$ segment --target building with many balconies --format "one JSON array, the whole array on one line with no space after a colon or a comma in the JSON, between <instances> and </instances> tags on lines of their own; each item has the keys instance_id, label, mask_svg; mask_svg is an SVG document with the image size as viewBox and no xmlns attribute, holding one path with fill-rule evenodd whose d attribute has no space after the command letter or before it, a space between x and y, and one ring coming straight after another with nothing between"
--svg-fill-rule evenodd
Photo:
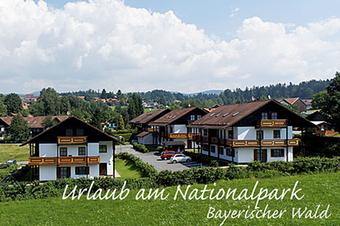
<instances>
[{"instance_id":1,"label":"building with many balconies","mask_svg":"<svg viewBox=\"0 0 340 226\"><path fill-rule=\"evenodd\" d=\"M293 128L300 128L300 130L305 130L309 127L315 127L312 123L304 118L285 107L278 102L273 100L267 100L265 101L258 101L242 104L227 105L218 107L190 125L195 143L194 148L204 155L206 155L221 159L238 163L247 163L255 161L271 162L272 161L293 161L293 147L300 145L300 140L293 137Z\"/></svg>"},{"instance_id":2,"label":"building with many balconies","mask_svg":"<svg viewBox=\"0 0 340 226\"><path fill-rule=\"evenodd\" d=\"M148 126L151 126L150 131L154 134L153 139L153 144L162 144L166 141L182 141L186 148L192 148L193 144L192 139L192 129L188 127L191 123L199 119L208 113L206 111L196 107L191 107L189 108L177 109L171 111L159 118L150 122Z\"/></svg>"},{"instance_id":3,"label":"building with many balconies","mask_svg":"<svg viewBox=\"0 0 340 226\"><path fill-rule=\"evenodd\" d=\"M42 181L55 180L59 178L73 178L86 177L90 178L102 176L115 176L115 171L114 156L116 139L109 135L75 117L70 117L23 143L22 145L29 145L30 153L28 164L32 170L33 177Z\"/></svg>"}]
</instances>

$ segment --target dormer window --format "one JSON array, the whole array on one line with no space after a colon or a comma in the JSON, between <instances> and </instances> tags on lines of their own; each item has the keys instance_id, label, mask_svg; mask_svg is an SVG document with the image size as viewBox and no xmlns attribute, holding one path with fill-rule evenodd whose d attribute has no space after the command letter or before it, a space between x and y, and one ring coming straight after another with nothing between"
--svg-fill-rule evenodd
<instances>
[{"instance_id":1,"label":"dormer window","mask_svg":"<svg viewBox=\"0 0 340 226\"><path fill-rule=\"evenodd\" d=\"M68 136L73 136L73 130L71 129L66 129L65 131L65 135Z\"/></svg>"},{"instance_id":2,"label":"dormer window","mask_svg":"<svg viewBox=\"0 0 340 226\"><path fill-rule=\"evenodd\" d=\"M268 113L266 112L262 112L261 115L261 119L268 119Z\"/></svg>"},{"instance_id":3,"label":"dormer window","mask_svg":"<svg viewBox=\"0 0 340 226\"><path fill-rule=\"evenodd\" d=\"M277 112L272 112L271 115L271 119L278 119L278 117Z\"/></svg>"}]
</instances>

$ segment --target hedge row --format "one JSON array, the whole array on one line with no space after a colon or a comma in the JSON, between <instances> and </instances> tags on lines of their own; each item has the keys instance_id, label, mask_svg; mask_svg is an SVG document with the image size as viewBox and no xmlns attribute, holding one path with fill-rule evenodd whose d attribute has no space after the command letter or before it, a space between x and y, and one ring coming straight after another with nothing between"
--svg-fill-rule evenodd
<instances>
[{"instance_id":1,"label":"hedge row","mask_svg":"<svg viewBox=\"0 0 340 226\"><path fill-rule=\"evenodd\" d=\"M228 180L253 177L260 178L300 174L304 173L335 172L340 170L340 158L303 158L299 159L294 162L282 162L262 163L256 162L249 165L249 167L243 167L231 165L227 168L214 168L210 167L200 168L194 168L176 172L164 171L157 173L155 169L134 156L124 153L118 155L119 157L133 162L149 177L145 178L127 179L127 187L132 189L158 187L180 185L178 184L211 183L223 179ZM80 188L87 188L94 180L94 191L98 188L107 189L120 188L125 179L115 178L95 178L93 180L82 178L80 179L70 179L53 181L41 184L34 182L29 185L23 182L17 182L0 186L0 201L23 199L54 197L61 195L66 184L72 187L76 185Z\"/></svg>"},{"instance_id":2,"label":"hedge row","mask_svg":"<svg viewBox=\"0 0 340 226\"><path fill-rule=\"evenodd\" d=\"M137 143L132 143L133 147L133 149L139 152L145 153L149 152L149 150L145 145Z\"/></svg>"},{"instance_id":3,"label":"hedge row","mask_svg":"<svg viewBox=\"0 0 340 226\"><path fill-rule=\"evenodd\" d=\"M184 154L191 157L192 160L198 162L202 163L208 166L215 167L221 166L228 165L227 161L219 160L218 160L215 158L205 155L192 152L188 151L185 151Z\"/></svg>"},{"instance_id":4,"label":"hedge row","mask_svg":"<svg viewBox=\"0 0 340 226\"><path fill-rule=\"evenodd\" d=\"M127 161L130 162L136 166L136 167L140 172L143 177L151 177L157 174L157 170L151 165L143 161L139 158L131 154L127 153L121 153L117 155L115 155L119 158Z\"/></svg>"}]
</instances>

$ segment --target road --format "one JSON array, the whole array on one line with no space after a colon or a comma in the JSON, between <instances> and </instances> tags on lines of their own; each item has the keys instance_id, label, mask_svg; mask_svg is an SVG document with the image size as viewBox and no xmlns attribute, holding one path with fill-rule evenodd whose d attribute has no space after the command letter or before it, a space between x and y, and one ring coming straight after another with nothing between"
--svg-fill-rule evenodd
<instances>
[{"instance_id":1,"label":"road","mask_svg":"<svg viewBox=\"0 0 340 226\"><path fill-rule=\"evenodd\" d=\"M117 145L116 148L116 154L120 153L125 152L132 154L136 156L155 167L156 170L160 172L161 171L167 170L172 171L180 171L188 169L192 167L196 167L200 166L200 164L195 162L171 164L168 160L161 160L159 156L154 152L147 153L143 153L135 151L132 147L132 145Z\"/></svg>"}]
</instances>

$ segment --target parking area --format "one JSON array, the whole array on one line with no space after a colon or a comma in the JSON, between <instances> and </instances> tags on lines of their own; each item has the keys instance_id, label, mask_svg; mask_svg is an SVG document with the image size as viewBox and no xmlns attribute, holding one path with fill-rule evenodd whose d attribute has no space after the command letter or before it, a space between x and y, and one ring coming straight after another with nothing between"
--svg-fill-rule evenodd
<instances>
[{"instance_id":1,"label":"parking area","mask_svg":"<svg viewBox=\"0 0 340 226\"><path fill-rule=\"evenodd\" d=\"M138 157L144 161L154 166L157 171L162 171L166 170L173 171L180 171L194 167L200 167L202 163L193 162L179 163L173 164L168 161L170 160L161 160L159 155L156 155L158 154L154 152L146 153L142 153L135 151L132 147L132 145L120 145L116 146L116 154L120 153L125 152L132 154Z\"/></svg>"}]
</instances>

